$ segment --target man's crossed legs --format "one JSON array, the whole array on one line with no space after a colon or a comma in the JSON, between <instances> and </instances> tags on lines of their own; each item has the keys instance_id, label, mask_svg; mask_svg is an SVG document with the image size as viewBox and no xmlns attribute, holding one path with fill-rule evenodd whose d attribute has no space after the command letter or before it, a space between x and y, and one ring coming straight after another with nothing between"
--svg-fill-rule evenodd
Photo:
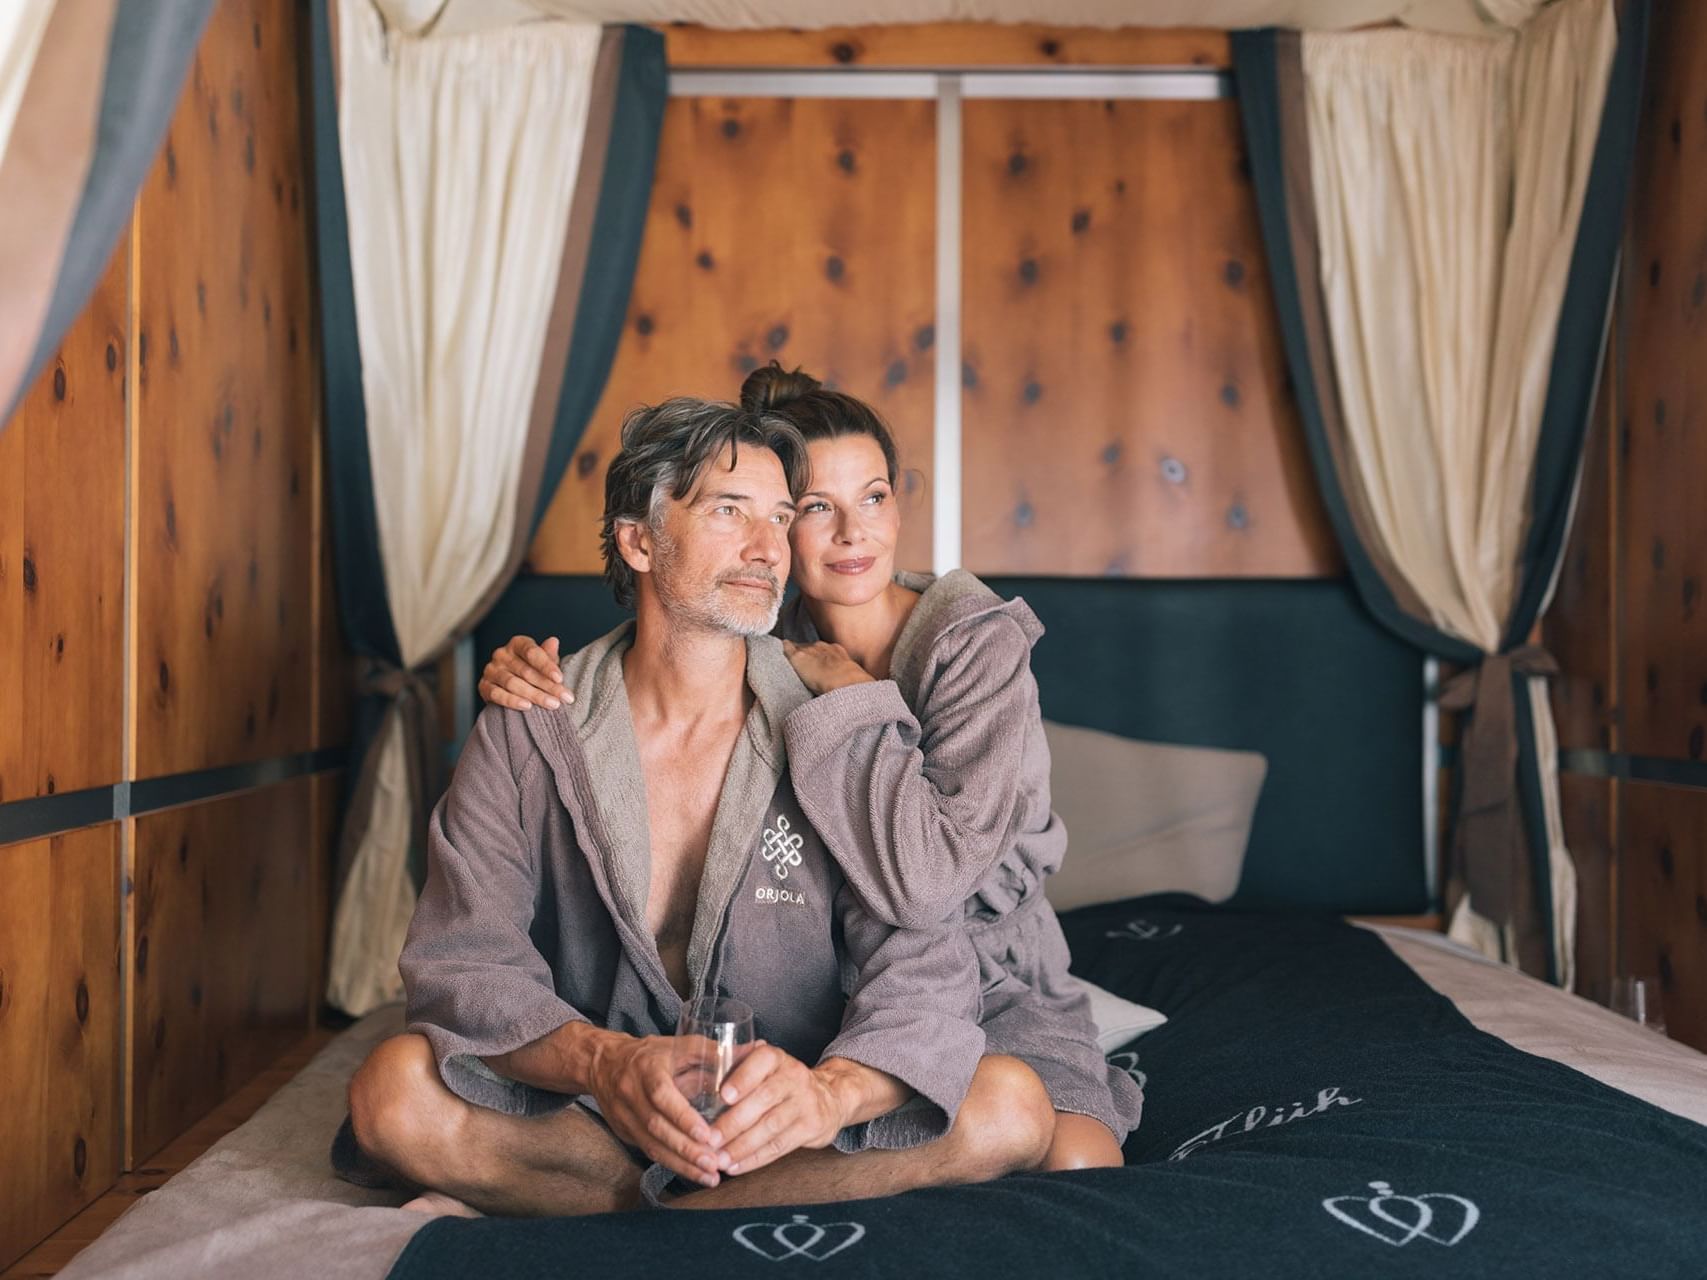
<instances>
[{"instance_id":1,"label":"man's crossed legs","mask_svg":"<svg viewBox=\"0 0 1707 1280\"><path fill-rule=\"evenodd\" d=\"M483 1212L516 1215L570 1215L635 1209L641 1204L640 1167L610 1130L578 1105L544 1116L518 1117L470 1104L442 1084L428 1040L408 1033L380 1045L353 1079L349 1093L354 1136L365 1153L414 1185L435 1190ZM1055 1113L1037 1075L1015 1057L984 1057L950 1131L932 1142L906 1150L870 1150L854 1154L805 1148L672 1201L679 1208L719 1208L820 1203L892 1194L920 1187L978 1182L1037 1167L1050 1147Z\"/></svg>"}]
</instances>

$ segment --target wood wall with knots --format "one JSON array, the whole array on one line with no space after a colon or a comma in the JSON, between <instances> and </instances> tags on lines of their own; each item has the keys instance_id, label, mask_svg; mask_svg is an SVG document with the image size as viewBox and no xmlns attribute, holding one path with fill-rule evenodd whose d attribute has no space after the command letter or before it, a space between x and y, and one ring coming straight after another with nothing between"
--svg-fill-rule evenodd
<instances>
[{"instance_id":1,"label":"wood wall with knots","mask_svg":"<svg viewBox=\"0 0 1707 1280\"><path fill-rule=\"evenodd\" d=\"M1340 570L1284 373L1255 209L1233 101L977 101L964 103L962 138L962 562L979 573L1176 577L1320 576ZM678 393L732 399L746 371L774 357L870 401L894 428L904 471L902 565L929 568L934 485L936 109L931 101L675 98L668 103L655 185L626 327L606 392L530 551L528 571L596 574L604 474L625 410ZM1224 33L929 26L816 32L666 31L672 66L698 68L1228 65Z\"/></svg>"},{"instance_id":2,"label":"wood wall with knots","mask_svg":"<svg viewBox=\"0 0 1707 1280\"><path fill-rule=\"evenodd\" d=\"M334 612L319 452L320 398L309 245L308 159L302 121L303 11L288 0L219 0L177 110L109 270L0 441L0 804L67 801L120 782L190 781L192 794L220 790L204 772L261 761L290 762L348 739L346 660ZM317 1013L337 775L327 772L0 846L0 1184L0 1269L188 1126L307 1031Z\"/></svg>"},{"instance_id":3,"label":"wood wall with knots","mask_svg":"<svg viewBox=\"0 0 1707 1280\"><path fill-rule=\"evenodd\" d=\"M1582 882L1578 988L1603 999L1615 975L1648 977L1659 984L1669 1035L1707 1051L1707 565L1707 511L1698 496L1707 465L1707 172L1707 11L1696 5L1658 5L1653 10L1645 88L1614 336L1584 475L1579 515L1545 634L1566 673L1555 687L1554 705L1564 749L1602 753L1613 775L1567 771L1563 780L1567 840L1577 858Z\"/></svg>"}]
</instances>

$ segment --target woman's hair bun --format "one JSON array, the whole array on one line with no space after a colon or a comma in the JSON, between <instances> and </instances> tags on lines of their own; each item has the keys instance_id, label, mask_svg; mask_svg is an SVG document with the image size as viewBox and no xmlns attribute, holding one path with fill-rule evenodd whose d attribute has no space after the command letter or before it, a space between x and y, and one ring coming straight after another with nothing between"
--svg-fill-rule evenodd
<instances>
[{"instance_id":1,"label":"woman's hair bun","mask_svg":"<svg viewBox=\"0 0 1707 1280\"><path fill-rule=\"evenodd\" d=\"M740 401L743 408L751 412L779 409L791 402L820 389L819 381L798 368L791 371L784 370L774 358L770 363L749 373L741 386Z\"/></svg>"}]
</instances>

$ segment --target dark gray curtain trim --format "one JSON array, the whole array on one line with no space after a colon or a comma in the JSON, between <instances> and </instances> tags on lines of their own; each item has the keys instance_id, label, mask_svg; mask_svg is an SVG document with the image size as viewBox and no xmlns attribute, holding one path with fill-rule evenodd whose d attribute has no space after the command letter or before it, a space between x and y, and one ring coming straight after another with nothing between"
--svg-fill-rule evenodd
<instances>
[{"instance_id":1,"label":"dark gray curtain trim","mask_svg":"<svg viewBox=\"0 0 1707 1280\"><path fill-rule=\"evenodd\" d=\"M1339 482L1325 426L1319 390L1312 375L1296 264L1291 248L1290 221L1286 200L1278 63L1280 31L1276 28L1231 32L1231 53L1239 108L1282 339L1314 471L1329 519L1362 601L1391 631L1421 649L1462 665L1479 663L1482 651L1404 612L1364 547Z\"/></svg>"},{"instance_id":2,"label":"dark gray curtain trim","mask_svg":"<svg viewBox=\"0 0 1707 1280\"><path fill-rule=\"evenodd\" d=\"M202 802L287 781L297 777L343 770L347 759L346 749L338 747L144 780L0 804L0 845L43 838L99 823L119 820L181 805Z\"/></svg>"},{"instance_id":3,"label":"dark gray curtain trim","mask_svg":"<svg viewBox=\"0 0 1707 1280\"><path fill-rule=\"evenodd\" d=\"M1556 953L1555 914L1551 882L1550 847L1542 786L1542 773L1534 726L1534 707L1529 677L1513 672L1512 680L1518 753L1516 773L1524 830L1530 852L1532 879L1536 895L1537 911L1547 934L1546 975L1548 982L1557 985L1559 977Z\"/></svg>"},{"instance_id":4,"label":"dark gray curtain trim","mask_svg":"<svg viewBox=\"0 0 1707 1280\"><path fill-rule=\"evenodd\" d=\"M1707 789L1707 761L1678 759L1625 754L1595 749L1569 749L1560 752L1560 771L1586 776L1665 785L1691 789Z\"/></svg>"},{"instance_id":5,"label":"dark gray curtain trim","mask_svg":"<svg viewBox=\"0 0 1707 1280\"><path fill-rule=\"evenodd\" d=\"M132 212L137 194L160 146L212 7L212 0L121 0L114 15L95 139L88 174L67 240L58 276L33 355L13 399L0 414L0 424L7 421L88 301Z\"/></svg>"},{"instance_id":6,"label":"dark gray curtain trim","mask_svg":"<svg viewBox=\"0 0 1707 1280\"><path fill-rule=\"evenodd\" d=\"M338 129L337 87L331 47L331 0L311 0L311 79L314 206L313 233L317 261L321 346L323 356L326 465L337 565L335 580L345 636L356 653L400 665L401 653L390 613L373 496L372 472L368 444Z\"/></svg>"},{"instance_id":7,"label":"dark gray curtain trim","mask_svg":"<svg viewBox=\"0 0 1707 1280\"><path fill-rule=\"evenodd\" d=\"M1529 495L1530 523L1520 561L1521 587L1506 629L1504 644L1511 648L1525 641L1539 617L1568 537L1574 496L1603 360L1606 323L1621 244L1639 121L1648 32L1649 0L1628 0L1620 13L1620 30L1558 324Z\"/></svg>"},{"instance_id":8,"label":"dark gray curtain trim","mask_svg":"<svg viewBox=\"0 0 1707 1280\"><path fill-rule=\"evenodd\" d=\"M668 88L663 35L647 28L631 26L625 29L614 113L586 272L576 313L573 334L529 540L537 531L605 387L625 322L648 209Z\"/></svg>"}]
</instances>

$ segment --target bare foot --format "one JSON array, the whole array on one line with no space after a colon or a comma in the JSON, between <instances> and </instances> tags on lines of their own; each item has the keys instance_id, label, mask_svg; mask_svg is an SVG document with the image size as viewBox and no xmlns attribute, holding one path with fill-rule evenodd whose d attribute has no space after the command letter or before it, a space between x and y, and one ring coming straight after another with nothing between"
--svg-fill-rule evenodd
<instances>
[{"instance_id":1,"label":"bare foot","mask_svg":"<svg viewBox=\"0 0 1707 1280\"><path fill-rule=\"evenodd\" d=\"M403 1209L419 1212L431 1216L458 1216L472 1218L486 1216L478 1210L463 1202L443 1193L432 1191L428 1191L402 1205Z\"/></svg>"}]
</instances>

